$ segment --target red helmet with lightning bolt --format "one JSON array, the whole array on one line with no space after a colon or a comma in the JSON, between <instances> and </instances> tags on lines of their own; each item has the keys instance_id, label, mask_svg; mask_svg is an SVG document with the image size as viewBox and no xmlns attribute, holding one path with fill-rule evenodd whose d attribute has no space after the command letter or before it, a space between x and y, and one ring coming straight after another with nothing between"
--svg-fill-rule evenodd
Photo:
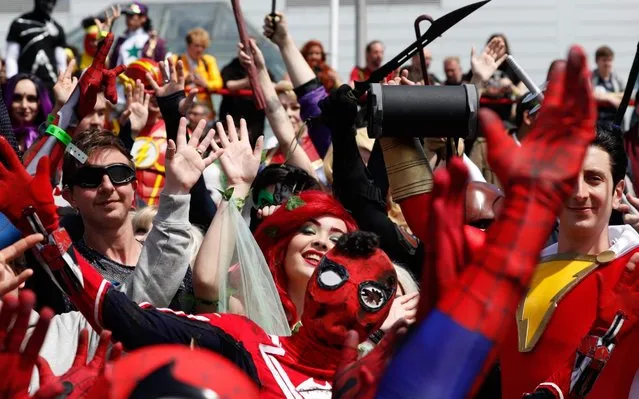
<instances>
[{"instance_id":1,"label":"red helmet with lightning bolt","mask_svg":"<svg viewBox=\"0 0 639 399\"><path fill-rule=\"evenodd\" d=\"M162 85L162 74L159 66L157 62L151 59L142 58L130 63L124 73L120 75L120 77L124 83L133 85L138 78L144 85L145 90L150 91L153 89L147 81L146 73L149 72L157 84Z\"/></svg>"}]
</instances>

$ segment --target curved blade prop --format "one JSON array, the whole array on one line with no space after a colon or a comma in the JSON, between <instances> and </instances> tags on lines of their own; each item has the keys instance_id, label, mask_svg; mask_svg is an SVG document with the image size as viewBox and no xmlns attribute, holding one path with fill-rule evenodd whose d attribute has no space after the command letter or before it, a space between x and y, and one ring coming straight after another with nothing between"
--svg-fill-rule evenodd
<instances>
[{"instance_id":1,"label":"curved blade prop","mask_svg":"<svg viewBox=\"0 0 639 399\"><path fill-rule=\"evenodd\" d=\"M361 82L355 82L355 90L359 96L363 95L366 91L371 83L377 83L381 81L393 71L397 69L421 49L429 44L459 22L487 3L492 0L485 0L462 7L443 16L433 22L428 30L417 40L410 45L394 58L372 73L368 80Z\"/></svg>"}]
</instances>

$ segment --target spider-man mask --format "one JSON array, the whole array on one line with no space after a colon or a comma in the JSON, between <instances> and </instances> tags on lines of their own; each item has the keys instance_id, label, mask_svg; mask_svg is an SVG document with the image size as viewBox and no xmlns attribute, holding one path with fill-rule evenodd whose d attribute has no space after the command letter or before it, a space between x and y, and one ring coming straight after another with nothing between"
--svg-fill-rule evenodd
<instances>
[{"instance_id":1,"label":"spider-man mask","mask_svg":"<svg viewBox=\"0 0 639 399\"><path fill-rule=\"evenodd\" d=\"M342 236L334 248L325 255L311 277L307 287L302 323L304 327L312 331L317 340L329 346L342 346L348 330L356 330L362 340L381 326L388 314L396 292L397 278L393 265L387 255L378 248L378 238L374 234L365 232L355 232Z\"/></svg>"}]
</instances>

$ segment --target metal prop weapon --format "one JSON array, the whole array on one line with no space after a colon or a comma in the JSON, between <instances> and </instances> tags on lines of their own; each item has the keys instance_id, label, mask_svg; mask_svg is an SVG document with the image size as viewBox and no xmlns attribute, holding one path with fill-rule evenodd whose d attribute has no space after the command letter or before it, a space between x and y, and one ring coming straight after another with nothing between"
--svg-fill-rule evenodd
<instances>
[{"instance_id":1,"label":"metal prop weapon","mask_svg":"<svg viewBox=\"0 0 639 399\"><path fill-rule=\"evenodd\" d=\"M515 73L518 77L524 84L530 92L531 96L538 97L540 103L543 101L544 97L543 93L526 72L516 61L510 54L505 61Z\"/></svg>"}]
</instances>

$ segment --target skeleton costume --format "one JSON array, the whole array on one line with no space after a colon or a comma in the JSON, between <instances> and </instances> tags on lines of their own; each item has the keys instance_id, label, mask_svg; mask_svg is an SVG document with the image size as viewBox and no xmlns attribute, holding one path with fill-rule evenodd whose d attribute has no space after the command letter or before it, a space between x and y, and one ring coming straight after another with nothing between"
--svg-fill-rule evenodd
<instances>
[{"instance_id":1,"label":"skeleton costume","mask_svg":"<svg viewBox=\"0 0 639 399\"><path fill-rule=\"evenodd\" d=\"M7 38L7 48L6 52L7 64L7 76L10 77L18 73L31 73L39 77L48 87L52 87L57 79L58 74L66 68L66 56L64 52L66 45L65 33L61 25L51 18L51 12L56 1L48 0L38 0L34 10L19 17L12 22Z\"/></svg>"}]
</instances>

